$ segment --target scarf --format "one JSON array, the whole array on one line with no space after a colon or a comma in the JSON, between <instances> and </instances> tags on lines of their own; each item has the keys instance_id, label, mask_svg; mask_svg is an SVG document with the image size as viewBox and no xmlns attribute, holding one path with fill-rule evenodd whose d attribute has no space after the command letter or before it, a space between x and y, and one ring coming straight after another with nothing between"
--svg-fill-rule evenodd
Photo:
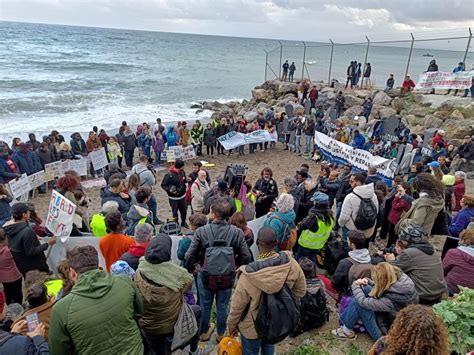
<instances>
[{"instance_id":1,"label":"scarf","mask_svg":"<svg viewBox=\"0 0 474 355\"><path fill-rule=\"evenodd\" d=\"M463 245L459 245L457 249L458 249L463 252L466 253L471 256L474 257L474 247L470 246Z\"/></svg>"},{"instance_id":2,"label":"scarf","mask_svg":"<svg viewBox=\"0 0 474 355\"><path fill-rule=\"evenodd\" d=\"M185 286L193 280L193 276L187 272L187 270L175 264L171 261L164 262L159 264L153 264L146 261L144 257L141 257L137 271L139 271L147 278L157 284L168 288L175 292L182 290Z\"/></svg>"},{"instance_id":3,"label":"scarf","mask_svg":"<svg viewBox=\"0 0 474 355\"><path fill-rule=\"evenodd\" d=\"M178 175L179 183L181 184L184 178L182 174L180 174L181 170L174 167L176 166L172 166L169 168L169 172L172 173L174 173Z\"/></svg>"}]
</instances>

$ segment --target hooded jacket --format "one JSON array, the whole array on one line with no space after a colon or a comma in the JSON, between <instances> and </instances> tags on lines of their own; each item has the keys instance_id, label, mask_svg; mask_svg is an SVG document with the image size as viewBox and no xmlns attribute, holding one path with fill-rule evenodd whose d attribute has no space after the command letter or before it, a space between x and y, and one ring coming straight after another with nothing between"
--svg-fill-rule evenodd
<instances>
[{"instance_id":1,"label":"hooded jacket","mask_svg":"<svg viewBox=\"0 0 474 355\"><path fill-rule=\"evenodd\" d=\"M379 206L377 197L374 191L374 184L373 183L366 185L356 186L352 192L346 196L342 205L340 216L338 221L341 226L345 226L349 231L358 230L354 224L355 219L356 220L359 209L361 203L361 199L357 196L355 194L359 195L362 198L370 198L378 211ZM368 239L371 237L375 229L376 224L375 222L373 227L366 230L362 231Z\"/></svg>"},{"instance_id":2,"label":"hooded jacket","mask_svg":"<svg viewBox=\"0 0 474 355\"><path fill-rule=\"evenodd\" d=\"M372 264L372 259L368 250L364 248L355 250L349 252L349 257L344 259L340 260L333 275L332 274L331 281L332 287L343 292L347 294L350 289L351 284L349 281L349 272L352 266L358 264Z\"/></svg>"},{"instance_id":3,"label":"hooded jacket","mask_svg":"<svg viewBox=\"0 0 474 355\"><path fill-rule=\"evenodd\" d=\"M152 189L156 182L154 174L149 170L147 166L143 166L142 164L136 164L132 169L132 173L139 175L140 181L140 187L146 187Z\"/></svg>"},{"instance_id":4,"label":"hooded jacket","mask_svg":"<svg viewBox=\"0 0 474 355\"><path fill-rule=\"evenodd\" d=\"M21 278L22 276L17 267L8 246L5 244L0 246L0 283L7 283L14 282Z\"/></svg>"},{"instance_id":5,"label":"hooded jacket","mask_svg":"<svg viewBox=\"0 0 474 355\"><path fill-rule=\"evenodd\" d=\"M443 268L440 255L436 254L433 246L427 241L423 241L415 243L411 243L408 248L403 250L396 259L391 263L397 266L413 280L415 287L420 299L428 301L433 301L438 299L447 291L443 273Z\"/></svg>"},{"instance_id":6,"label":"hooded jacket","mask_svg":"<svg viewBox=\"0 0 474 355\"><path fill-rule=\"evenodd\" d=\"M186 187L187 186L186 181L186 175L183 170L179 170L172 166L167 174L163 178L161 185L162 189L166 191L167 194L170 199L178 200L185 197Z\"/></svg>"},{"instance_id":7,"label":"hooded jacket","mask_svg":"<svg viewBox=\"0 0 474 355\"><path fill-rule=\"evenodd\" d=\"M474 247L470 246L460 246L457 248L448 250L443 260L443 266L445 278L448 288L455 293L459 293L459 286L468 287L474 290Z\"/></svg>"},{"instance_id":8,"label":"hooded jacket","mask_svg":"<svg viewBox=\"0 0 474 355\"><path fill-rule=\"evenodd\" d=\"M304 296L306 292L306 282L304 274L301 268L289 252L282 252L274 256L266 259L254 261L248 265L240 267L238 271L238 280L237 285L231 299L230 310L227 322L229 331L231 332L238 328L241 334L248 339L257 339L258 337L254 324L254 320L257 316L259 304L262 292L269 294L274 294L280 291L286 282L296 298L300 298ZM249 305L247 313L245 314L248 305Z\"/></svg>"},{"instance_id":9,"label":"hooded jacket","mask_svg":"<svg viewBox=\"0 0 474 355\"><path fill-rule=\"evenodd\" d=\"M282 241L286 238L288 238L288 235L284 235L285 229L288 234L295 226L296 213L292 208L291 210L283 213L277 210L278 211L273 212L267 216L264 222L264 226L272 228L275 232L277 237L277 242Z\"/></svg>"},{"instance_id":10,"label":"hooded jacket","mask_svg":"<svg viewBox=\"0 0 474 355\"><path fill-rule=\"evenodd\" d=\"M136 147L136 137L134 133L132 132L126 133L128 132L124 131L124 135L123 140L124 150L129 151L133 151Z\"/></svg>"},{"instance_id":11,"label":"hooded jacket","mask_svg":"<svg viewBox=\"0 0 474 355\"><path fill-rule=\"evenodd\" d=\"M46 262L44 251L49 248L47 243L41 244L40 243L34 231L27 222L13 223L15 222L3 226L8 240L8 245L19 271L24 275L31 270L36 270L49 272L49 268Z\"/></svg>"},{"instance_id":12,"label":"hooded jacket","mask_svg":"<svg viewBox=\"0 0 474 355\"><path fill-rule=\"evenodd\" d=\"M102 190L101 191L100 196L101 194L101 205L109 201L115 201L119 204L119 208L118 209L121 214L124 214L128 212L130 208L131 198L125 199L122 198L119 193L115 193L111 191L108 187L107 187Z\"/></svg>"},{"instance_id":13,"label":"hooded jacket","mask_svg":"<svg viewBox=\"0 0 474 355\"><path fill-rule=\"evenodd\" d=\"M101 270L95 269L81 275L68 295L60 300L54 305L50 322L49 343L51 355L62 354L143 354L143 346L140 331L136 320L143 311L143 304L141 296L133 283L128 277L118 276L114 277Z\"/></svg>"},{"instance_id":14,"label":"hooded jacket","mask_svg":"<svg viewBox=\"0 0 474 355\"><path fill-rule=\"evenodd\" d=\"M146 244L134 244L130 245L129 250L122 255L120 259L127 262L131 268L132 268L136 271L138 267L139 263L139 259L145 255L146 248Z\"/></svg>"},{"instance_id":15,"label":"hooded jacket","mask_svg":"<svg viewBox=\"0 0 474 355\"><path fill-rule=\"evenodd\" d=\"M19 173L24 174L31 175L43 169L42 168L37 152L33 152L29 151L25 153L21 152L22 151L18 151L14 153L12 160L18 168Z\"/></svg>"},{"instance_id":16,"label":"hooded jacket","mask_svg":"<svg viewBox=\"0 0 474 355\"><path fill-rule=\"evenodd\" d=\"M45 164L48 164L53 162L57 160L56 156L54 154L50 149L46 149L46 151L41 150L43 149L38 149L37 152L42 169L44 169Z\"/></svg>"},{"instance_id":17,"label":"hooded jacket","mask_svg":"<svg viewBox=\"0 0 474 355\"><path fill-rule=\"evenodd\" d=\"M178 136L175 131L174 127L169 127L168 131L166 135L167 143L168 147L174 146L176 145L178 140Z\"/></svg>"},{"instance_id":18,"label":"hooded jacket","mask_svg":"<svg viewBox=\"0 0 474 355\"><path fill-rule=\"evenodd\" d=\"M202 212L205 206L204 199L204 198L208 191L210 191L210 187L207 181L202 182L198 179L196 179L191 185L190 189L191 193L191 205L194 212Z\"/></svg>"},{"instance_id":19,"label":"hooded jacket","mask_svg":"<svg viewBox=\"0 0 474 355\"><path fill-rule=\"evenodd\" d=\"M70 143L71 149L75 155L82 155L87 154L87 150L85 141L81 138L79 141L74 138L76 134L79 134L76 132L71 135L71 139Z\"/></svg>"},{"instance_id":20,"label":"hooded jacket","mask_svg":"<svg viewBox=\"0 0 474 355\"><path fill-rule=\"evenodd\" d=\"M465 207L458 212L452 219L450 224L448 228L449 236L453 239L459 240L459 234L469 225L470 221L474 216L474 208L470 207Z\"/></svg>"},{"instance_id":21,"label":"hooded jacket","mask_svg":"<svg viewBox=\"0 0 474 355\"><path fill-rule=\"evenodd\" d=\"M435 221L438 214L444 207L445 202L443 196L433 198L425 193L420 193L420 197L412 202L412 206L405 215L402 216L396 227L397 235L407 224L416 224L420 225L428 236L430 235Z\"/></svg>"},{"instance_id":22,"label":"hooded jacket","mask_svg":"<svg viewBox=\"0 0 474 355\"><path fill-rule=\"evenodd\" d=\"M206 128L204 131L203 137L204 143L207 146L215 146L216 144L216 133L214 128Z\"/></svg>"},{"instance_id":23,"label":"hooded jacket","mask_svg":"<svg viewBox=\"0 0 474 355\"><path fill-rule=\"evenodd\" d=\"M7 163L8 157L0 157L0 183L4 184L19 176L19 171L15 164L13 160L9 160L14 167L15 165L16 172L13 171L11 166Z\"/></svg>"}]
</instances>

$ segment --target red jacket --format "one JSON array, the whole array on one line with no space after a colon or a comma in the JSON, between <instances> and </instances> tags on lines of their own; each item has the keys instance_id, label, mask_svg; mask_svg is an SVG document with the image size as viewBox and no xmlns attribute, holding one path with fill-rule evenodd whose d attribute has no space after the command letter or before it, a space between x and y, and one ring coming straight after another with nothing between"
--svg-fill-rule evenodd
<instances>
[{"instance_id":1,"label":"red jacket","mask_svg":"<svg viewBox=\"0 0 474 355\"><path fill-rule=\"evenodd\" d=\"M406 197L395 197L393 201L392 200L392 205L388 218L389 222L395 225L400 221L401 216L404 211L408 211L411 207L411 202L408 201Z\"/></svg>"},{"instance_id":2,"label":"red jacket","mask_svg":"<svg viewBox=\"0 0 474 355\"><path fill-rule=\"evenodd\" d=\"M443 260L443 264L445 279L448 286L454 293L459 292L459 286L474 288L474 256L472 256L466 252L457 248L448 250Z\"/></svg>"},{"instance_id":3,"label":"red jacket","mask_svg":"<svg viewBox=\"0 0 474 355\"><path fill-rule=\"evenodd\" d=\"M405 80L402 85L403 88L408 88L406 87L414 88L415 86L415 82L414 84L413 80L410 79L409 81Z\"/></svg>"},{"instance_id":4,"label":"red jacket","mask_svg":"<svg viewBox=\"0 0 474 355\"><path fill-rule=\"evenodd\" d=\"M316 100L318 97L318 90L315 88L311 89L311 90L309 94L309 99L312 100Z\"/></svg>"},{"instance_id":5,"label":"red jacket","mask_svg":"<svg viewBox=\"0 0 474 355\"><path fill-rule=\"evenodd\" d=\"M460 202L465 193L465 183L462 179L461 181L457 181L453 186L453 196L455 200L453 204L452 205L452 210L455 211L459 211L461 208Z\"/></svg>"}]
</instances>

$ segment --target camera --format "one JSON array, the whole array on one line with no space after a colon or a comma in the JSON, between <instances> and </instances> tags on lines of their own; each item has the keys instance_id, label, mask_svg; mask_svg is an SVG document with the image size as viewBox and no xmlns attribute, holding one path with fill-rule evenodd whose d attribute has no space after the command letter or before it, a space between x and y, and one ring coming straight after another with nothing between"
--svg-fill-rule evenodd
<instances>
[{"instance_id":1,"label":"camera","mask_svg":"<svg viewBox=\"0 0 474 355\"><path fill-rule=\"evenodd\" d=\"M224 181L228 184L229 190L233 190L236 195L239 193L242 184L244 183L248 168L245 164L228 164L226 170L224 177Z\"/></svg>"}]
</instances>

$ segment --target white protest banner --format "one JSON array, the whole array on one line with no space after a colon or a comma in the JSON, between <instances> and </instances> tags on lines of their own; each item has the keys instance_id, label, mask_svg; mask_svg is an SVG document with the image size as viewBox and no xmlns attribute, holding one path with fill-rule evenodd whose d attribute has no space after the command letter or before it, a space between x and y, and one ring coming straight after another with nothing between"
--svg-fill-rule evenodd
<instances>
[{"instance_id":1,"label":"white protest banner","mask_svg":"<svg viewBox=\"0 0 474 355\"><path fill-rule=\"evenodd\" d=\"M50 201L48 213L45 223L45 227L49 230L56 236L60 238L63 243L68 239L71 233L73 226L74 216L76 208L76 205L53 189Z\"/></svg>"},{"instance_id":2,"label":"white protest banner","mask_svg":"<svg viewBox=\"0 0 474 355\"><path fill-rule=\"evenodd\" d=\"M99 170L107 166L108 162L104 148L103 148L98 149L98 150L90 152L88 156L90 160L92 163L94 170Z\"/></svg>"},{"instance_id":3,"label":"white protest banner","mask_svg":"<svg viewBox=\"0 0 474 355\"><path fill-rule=\"evenodd\" d=\"M474 71L472 70L470 71L464 71L455 73L449 72L424 72L420 74L419 80L416 85L415 89L419 90L428 89L467 89L471 87L472 83L472 78L474 75Z\"/></svg>"},{"instance_id":4,"label":"white protest banner","mask_svg":"<svg viewBox=\"0 0 474 355\"><path fill-rule=\"evenodd\" d=\"M318 147L326 159L339 164L348 164L353 166L357 170L367 171L370 166L376 166L378 174L385 178L390 179L394 177L397 166L396 161L386 159L379 156L375 156L367 151L360 149L356 149L349 145L340 142L320 132L316 132L315 137L315 143Z\"/></svg>"},{"instance_id":5,"label":"white protest banner","mask_svg":"<svg viewBox=\"0 0 474 355\"><path fill-rule=\"evenodd\" d=\"M34 174L28 176L28 178L30 185L31 189L33 189L37 188L45 183L45 171L43 170L40 171Z\"/></svg>"},{"instance_id":6,"label":"white protest banner","mask_svg":"<svg viewBox=\"0 0 474 355\"><path fill-rule=\"evenodd\" d=\"M187 160L191 160L196 158L196 154L193 146L191 145L187 145L189 146L184 147L182 152L182 156L181 159L186 161Z\"/></svg>"},{"instance_id":7,"label":"white protest banner","mask_svg":"<svg viewBox=\"0 0 474 355\"><path fill-rule=\"evenodd\" d=\"M166 155L165 155L167 163L168 162L175 162L176 158L175 154L175 150L169 150L165 151Z\"/></svg>"},{"instance_id":8,"label":"white protest banner","mask_svg":"<svg viewBox=\"0 0 474 355\"><path fill-rule=\"evenodd\" d=\"M277 141L278 137L277 132L270 133L265 130L258 130L250 133L245 134L233 131L228 133L223 136L219 137L218 140L223 146L227 150L233 149L239 146L247 144L268 142L269 141Z\"/></svg>"},{"instance_id":9,"label":"white protest banner","mask_svg":"<svg viewBox=\"0 0 474 355\"><path fill-rule=\"evenodd\" d=\"M32 190L28 177L25 173L23 174L22 174L20 178L12 180L8 183L9 186L13 197L16 199L20 198L20 197L25 194L29 194L27 193Z\"/></svg>"},{"instance_id":10,"label":"white protest banner","mask_svg":"<svg viewBox=\"0 0 474 355\"><path fill-rule=\"evenodd\" d=\"M80 176L86 176L87 174L87 159L81 158L81 159L68 160L68 170L70 170L74 171Z\"/></svg>"},{"instance_id":11,"label":"white protest banner","mask_svg":"<svg viewBox=\"0 0 474 355\"><path fill-rule=\"evenodd\" d=\"M58 177L62 177L64 174L63 175L62 163L61 161L57 161L47 164L45 164L45 179L44 177L45 182L48 182L53 180Z\"/></svg>"},{"instance_id":12,"label":"white protest banner","mask_svg":"<svg viewBox=\"0 0 474 355\"><path fill-rule=\"evenodd\" d=\"M194 159L196 156L194 148L192 145L189 145L184 147L182 146L174 146L167 148L169 149L164 152L164 157L167 162L173 162L177 159L188 160ZM163 154L162 157L163 159Z\"/></svg>"}]
</instances>

